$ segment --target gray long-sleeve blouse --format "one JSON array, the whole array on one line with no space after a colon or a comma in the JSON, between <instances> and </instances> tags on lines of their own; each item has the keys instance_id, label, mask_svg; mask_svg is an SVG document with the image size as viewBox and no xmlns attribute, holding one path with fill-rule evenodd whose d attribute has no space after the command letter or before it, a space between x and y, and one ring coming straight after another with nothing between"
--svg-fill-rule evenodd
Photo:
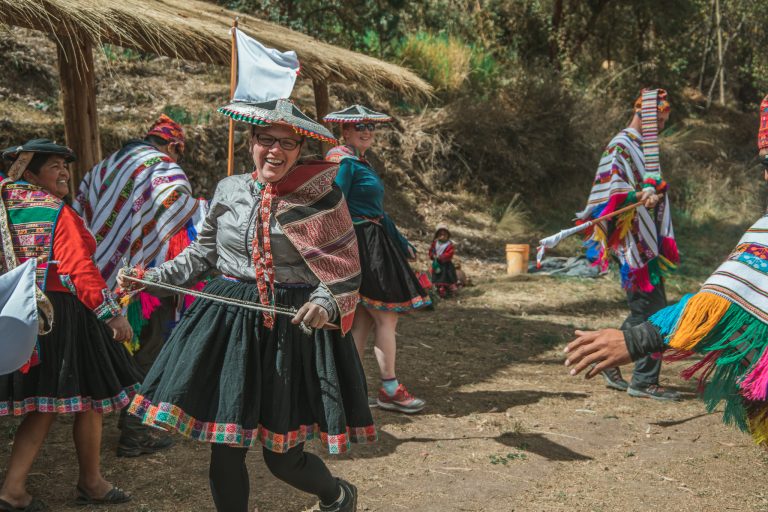
<instances>
[{"instance_id":1,"label":"gray long-sleeve blouse","mask_svg":"<svg viewBox=\"0 0 768 512\"><path fill-rule=\"evenodd\" d=\"M250 174L226 177L218 185L211 203L209 212L196 240L175 258L154 269L147 277L179 286L187 287L208 276L222 274L244 281L255 281L256 274L252 256L252 243L261 203L261 192ZM270 218L270 235L276 284L304 284L316 287L310 296L310 301L325 308L329 315L329 320L334 321L338 316L338 307L327 287L319 281L290 241L284 234L272 211Z\"/></svg>"}]
</instances>

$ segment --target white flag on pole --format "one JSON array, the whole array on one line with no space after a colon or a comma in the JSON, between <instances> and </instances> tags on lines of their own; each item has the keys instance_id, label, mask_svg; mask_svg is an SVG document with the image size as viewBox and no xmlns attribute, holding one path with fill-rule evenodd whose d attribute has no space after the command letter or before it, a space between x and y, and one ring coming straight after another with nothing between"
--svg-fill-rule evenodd
<instances>
[{"instance_id":1,"label":"white flag on pole","mask_svg":"<svg viewBox=\"0 0 768 512\"><path fill-rule=\"evenodd\" d=\"M298 57L294 51L281 52L275 49L268 48L234 27L236 39L238 72L237 84L233 99L236 101L261 102L290 97L300 68Z\"/></svg>"}]
</instances>

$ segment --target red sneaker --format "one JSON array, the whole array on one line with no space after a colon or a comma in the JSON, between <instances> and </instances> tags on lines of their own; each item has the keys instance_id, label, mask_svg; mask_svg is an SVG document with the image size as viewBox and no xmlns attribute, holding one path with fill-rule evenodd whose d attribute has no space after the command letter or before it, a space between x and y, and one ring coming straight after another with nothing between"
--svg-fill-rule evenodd
<instances>
[{"instance_id":1,"label":"red sneaker","mask_svg":"<svg viewBox=\"0 0 768 512\"><path fill-rule=\"evenodd\" d=\"M408 414L416 413L422 410L427 403L423 400L412 396L406 389L403 384L399 384L394 395L390 397L383 388L380 388L377 401L378 406L384 409L396 411Z\"/></svg>"}]
</instances>

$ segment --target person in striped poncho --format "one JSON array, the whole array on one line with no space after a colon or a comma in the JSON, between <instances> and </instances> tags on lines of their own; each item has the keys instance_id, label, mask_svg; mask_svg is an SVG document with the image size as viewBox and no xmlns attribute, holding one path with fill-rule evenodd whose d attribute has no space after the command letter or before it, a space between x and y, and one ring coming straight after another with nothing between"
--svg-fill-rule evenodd
<instances>
[{"instance_id":1,"label":"person in striped poncho","mask_svg":"<svg viewBox=\"0 0 768 512\"><path fill-rule=\"evenodd\" d=\"M764 214L745 233L727 258L705 282L697 293L685 296L676 304L661 310L639 325L595 331L576 331L577 338L568 345L566 366L571 368L570 373L575 376L585 370L588 379L604 369L624 364L663 351L670 360L682 360L694 356L702 356L680 374L687 379L698 375L699 389L710 413L720 404L724 403L723 420L751 433L755 441L764 446L768 445L768 322L768 214ZM758 141L761 162L764 166L763 179L768 180L768 96L761 104L761 123Z\"/></svg>"},{"instance_id":2,"label":"person in striped poncho","mask_svg":"<svg viewBox=\"0 0 768 512\"><path fill-rule=\"evenodd\" d=\"M577 214L578 222L585 222L613 212L623 207L642 201L642 205L608 221L601 222L586 231L587 257L606 270L612 254L619 259L622 284L626 291L630 313L622 327L640 324L666 304L663 275L675 268L679 259L672 226L669 198L664 194L668 185L662 180L659 159L658 132L662 130L671 112L666 91L659 89L645 89L637 99L630 124L612 139L602 155L586 208ZM606 368L603 374L608 387L628 392L629 396L654 398L660 400L678 399L677 394L658 385L662 361L646 356L636 362L631 383L624 381L618 368Z\"/></svg>"},{"instance_id":3,"label":"person in striped poncho","mask_svg":"<svg viewBox=\"0 0 768 512\"><path fill-rule=\"evenodd\" d=\"M184 156L186 140L181 126L163 114L152 126L142 140L130 140L123 147L100 162L84 177L74 202L74 208L84 218L98 245L94 259L110 289L116 287L116 277L125 260L133 266L153 266L172 259L193 241L205 215L205 202L194 199L191 186L180 164ZM179 300L176 296L159 299L140 291L128 305L127 315L135 334L128 346L141 370L146 374L156 358L175 321ZM123 413L120 420L121 434L117 452L119 456L138 456L169 447L172 442L170 437L151 432L136 419Z\"/></svg>"}]
</instances>

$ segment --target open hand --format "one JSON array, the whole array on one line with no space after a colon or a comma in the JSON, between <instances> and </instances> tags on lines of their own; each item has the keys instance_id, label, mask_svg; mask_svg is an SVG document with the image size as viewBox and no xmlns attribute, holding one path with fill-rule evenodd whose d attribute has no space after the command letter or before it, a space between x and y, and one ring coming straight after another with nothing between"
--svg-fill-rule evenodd
<instances>
[{"instance_id":1,"label":"open hand","mask_svg":"<svg viewBox=\"0 0 768 512\"><path fill-rule=\"evenodd\" d=\"M593 365L586 374L585 378L591 378L598 374L605 369L620 366L631 362L631 357L627 349L623 331L616 329L604 329L596 331L587 331L575 330L577 338L569 343L564 351L568 355L564 365L571 367L570 374L577 375L585 369Z\"/></svg>"},{"instance_id":2,"label":"open hand","mask_svg":"<svg viewBox=\"0 0 768 512\"><path fill-rule=\"evenodd\" d=\"M325 308L319 305L307 301L298 311L292 320L293 324L297 325L303 322L307 327L314 328L322 328L328 321L329 315Z\"/></svg>"}]
</instances>

